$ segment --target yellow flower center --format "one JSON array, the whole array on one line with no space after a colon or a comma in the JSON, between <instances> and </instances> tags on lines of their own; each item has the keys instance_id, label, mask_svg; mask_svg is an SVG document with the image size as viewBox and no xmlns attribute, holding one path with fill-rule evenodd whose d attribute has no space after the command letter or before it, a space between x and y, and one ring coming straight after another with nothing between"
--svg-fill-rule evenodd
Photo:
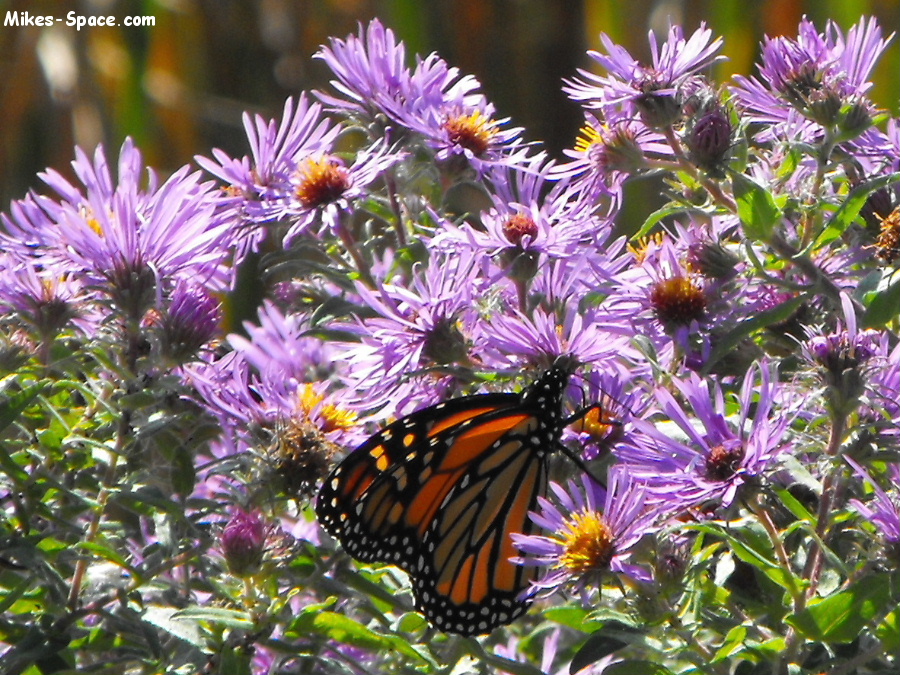
<instances>
[{"instance_id":1,"label":"yellow flower center","mask_svg":"<svg viewBox=\"0 0 900 675\"><path fill-rule=\"evenodd\" d=\"M476 157L481 155L488 149L496 131L496 122L476 110L470 114L466 114L450 117L444 122L444 127L447 132L451 142L471 151Z\"/></svg>"},{"instance_id":2,"label":"yellow flower center","mask_svg":"<svg viewBox=\"0 0 900 675\"><path fill-rule=\"evenodd\" d=\"M618 170L623 171L634 171L646 165L643 151L637 140L634 130L627 125L619 124L613 127L603 124L599 128L591 125L586 125L580 129L580 133L575 142L575 150L584 154L594 166L605 172Z\"/></svg>"},{"instance_id":3,"label":"yellow flower center","mask_svg":"<svg viewBox=\"0 0 900 675\"><path fill-rule=\"evenodd\" d=\"M881 219L880 233L876 242L876 256L886 264L891 264L900 258L900 208L896 208L885 218Z\"/></svg>"},{"instance_id":4,"label":"yellow flower center","mask_svg":"<svg viewBox=\"0 0 900 675\"><path fill-rule=\"evenodd\" d=\"M583 574L602 571L607 568L615 552L613 535L602 514L596 511L585 510L577 513L567 520L559 537L565 552L560 556L558 567L563 567L573 574Z\"/></svg>"},{"instance_id":5,"label":"yellow flower center","mask_svg":"<svg viewBox=\"0 0 900 675\"><path fill-rule=\"evenodd\" d=\"M603 133L596 128L590 125L585 125L580 130L575 142L575 150L579 152L588 152L596 145L602 145L604 141Z\"/></svg>"},{"instance_id":6,"label":"yellow flower center","mask_svg":"<svg viewBox=\"0 0 900 675\"><path fill-rule=\"evenodd\" d=\"M326 433L333 430L351 428L356 422L357 416L355 412L343 409L338 406L329 403L319 408L319 415L324 421L321 430ZM298 391L300 408L308 415L324 401L325 395L317 392L312 384L307 384Z\"/></svg>"},{"instance_id":7,"label":"yellow flower center","mask_svg":"<svg viewBox=\"0 0 900 675\"><path fill-rule=\"evenodd\" d=\"M665 235L661 232L657 232L647 237L643 237L635 244L628 243L627 248L634 256L636 262L639 266L645 262L651 249L661 247L665 240Z\"/></svg>"},{"instance_id":8,"label":"yellow flower center","mask_svg":"<svg viewBox=\"0 0 900 675\"><path fill-rule=\"evenodd\" d=\"M311 209L336 200L350 187L350 177L348 169L335 158L327 155L320 157L309 157L297 170L299 183L295 190L297 198L304 207Z\"/></svg>"}]
</instances>

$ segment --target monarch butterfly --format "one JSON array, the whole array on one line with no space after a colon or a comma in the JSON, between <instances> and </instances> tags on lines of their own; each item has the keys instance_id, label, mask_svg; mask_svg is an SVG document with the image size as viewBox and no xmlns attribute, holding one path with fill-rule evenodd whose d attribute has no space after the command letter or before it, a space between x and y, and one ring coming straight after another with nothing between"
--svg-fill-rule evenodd
<instances>
[{"instance_id":1,"label":"monarch butterfly","mask_svg":"<svg viewBox=\"0 0 900 675\"><path fill-rule=\"evenodd\" d=\"M524 612L531 600L521 597L537 571L509 562L515 552L510 532L529 534L535 529L528 516L546 490L549 454L559 447L565 421L561 402L572 370L559 362L521 393L490 393L457 398L415 412L386 426L348 455L326 479L314 506L319 522L357 561L391 563L410 573L417 607L438 629L463 635L481 635L513 620Z\"/></svg>"}]
</instances>

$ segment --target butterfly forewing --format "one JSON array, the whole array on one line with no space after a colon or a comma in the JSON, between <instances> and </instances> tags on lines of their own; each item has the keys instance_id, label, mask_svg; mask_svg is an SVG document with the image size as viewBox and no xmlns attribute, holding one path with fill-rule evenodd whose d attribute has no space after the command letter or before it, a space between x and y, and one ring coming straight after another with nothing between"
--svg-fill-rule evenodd
<instances>
[{"instance_id":1,"label":"butterfly forewing","mask_svg":"<svg viewBox=\"0 0 900 675\"><path fill-rule=\"evenodd\" d=\"M464 397L418 411L387 426L350 453L326 479L316 501L316 511L319 522L354 557L363 562L391 562L411 572L424 529L409 526L409 510L414 509L417 513L428 505L426 498L446 476L435 473L434 458L445 453L461 426L472 420L495 415L518 404L518 395L501 393Z\"/></svg>"}]
</instances>

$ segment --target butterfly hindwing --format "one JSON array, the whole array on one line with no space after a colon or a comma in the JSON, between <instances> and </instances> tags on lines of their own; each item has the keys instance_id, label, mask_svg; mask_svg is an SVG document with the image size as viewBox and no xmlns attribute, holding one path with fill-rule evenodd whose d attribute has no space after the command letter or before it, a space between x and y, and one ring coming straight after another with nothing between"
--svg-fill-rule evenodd
<instances>
[{"instance_id":1,"label":"butterfly hindwing","mask_svg":"<svg viewBox=\"0 0 900 675\"><path fill-rule=\"evenodd\" d=\"M434 520L425 535L414 575L414 589L418 605L437 627L466 635L486 633L497 626L506 624L524 611L528 603L523 597L537 569L514 564L508 560L516 554L510 532L529 534L535 529L527 514L536 508L538 496L544 493L547 481L548 454L552 444L548 434L542 448L537 450L533 441L540 420L531 416L510 427L510 431L462 476L441 504L440 518Z\"/></svg>"}]
</instances>

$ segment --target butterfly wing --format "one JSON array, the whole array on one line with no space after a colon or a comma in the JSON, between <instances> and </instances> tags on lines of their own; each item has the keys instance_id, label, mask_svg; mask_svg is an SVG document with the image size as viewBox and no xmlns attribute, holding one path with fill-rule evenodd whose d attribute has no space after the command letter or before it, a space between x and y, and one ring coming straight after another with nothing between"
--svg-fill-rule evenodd
<instances>
[{"instance_id":1,"label":"butterfly wing","mask_svg":"<svg viewBox=\"0 0 900 675\"><path fill-rule=\"evenodd\" d=\"M537 506L537 499L546 489L549 451L553 446L551 430L541 435L539 418L532 415L512 412L493 422L509 425L502 436L483 449L446 495L425 534L413 578L418 607L438 628L466 635L484 634L498 626L507 624L526 610L529 601L521 597L538 570L511 563L509 559L517 553L513 545L511 532L529 534L535 529L527 514ZM463 455L467 440L464 432L454 439L454 450Z\"/></svg>"},{"instance_id":2,"label":"butterfly wing","mask_svg":"<svg viewBox=\"0 0 900 675\"><path fill-rule=\"evenodd\" d=\"M512 620L526 609L528 601L521 597L537 571L510 563L509 558L515 554L511 532L529 534L535 529L528 517L547 485L547 459L559 442L562 392L568 380L568 372L554 368L521 394L490 394L460 398L421 410L386 427L357 448L327 478L315 505L319 521L355 559L365 562L389 562L411 573L417 604L429 621L444 630L467 635L483 634Z\"/></svg>"},{"instance_id":3,"label":"butterfly wing","mask_svg":"<svg viewBox=\"0 0 900 675\"><path fill-rule=\"evenodd\" d=\"M459 427L515 407L520 400L518 395L498 393L472 396L455 399L417 411L392 423L371 437L345 458L326 479L318 496L315 509L319 522L355 558L363 562L389 562L413 573L429 514L437 508L434 502L450 478L444 473L434 471L434 462L449 446Z\"/></svg>"}]
</instances>

